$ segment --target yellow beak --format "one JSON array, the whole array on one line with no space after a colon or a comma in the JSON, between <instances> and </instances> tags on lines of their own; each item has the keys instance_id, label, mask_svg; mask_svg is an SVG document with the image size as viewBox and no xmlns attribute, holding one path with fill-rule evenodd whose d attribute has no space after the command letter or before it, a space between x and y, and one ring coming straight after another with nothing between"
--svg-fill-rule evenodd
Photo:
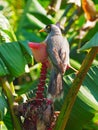
<instances>
[{"instance_id":1,"label":"yellow beak","mask_svg":"<svg viewBox=\"0 0 98 130\"><path fill-rule=\"evenodd\" d=\"M45 29L41 29L41 30L38 31L40 32L45 32Z\"/></svg>"}]
</instances>

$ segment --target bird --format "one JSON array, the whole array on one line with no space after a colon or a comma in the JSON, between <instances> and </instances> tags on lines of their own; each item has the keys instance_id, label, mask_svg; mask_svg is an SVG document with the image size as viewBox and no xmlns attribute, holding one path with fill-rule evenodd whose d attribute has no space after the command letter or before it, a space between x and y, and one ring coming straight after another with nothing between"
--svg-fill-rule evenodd
<instances>
[{"instance_id":1,"label":"bird","mask_svg":"<svg viewBox=\"0 0 98 130\"><path fill-rule=\"evenodd\" d=\"M51 98L54 99L61 97L61 96L63 92L63 76L67 69L68 68L70 67L69 58L70 51L69 46L69 44L67 38L63 37L62 33L60 29L57 25L53 24L49 24L48 26L47 24L45 28L40 30L39 32L44 32L48 33L47 37L46 38L43 42L44 43L46 43L46 50L50 61L52 65L49 84L48 87L49 98L50 96Z\"/></svg>"}]
</instances>

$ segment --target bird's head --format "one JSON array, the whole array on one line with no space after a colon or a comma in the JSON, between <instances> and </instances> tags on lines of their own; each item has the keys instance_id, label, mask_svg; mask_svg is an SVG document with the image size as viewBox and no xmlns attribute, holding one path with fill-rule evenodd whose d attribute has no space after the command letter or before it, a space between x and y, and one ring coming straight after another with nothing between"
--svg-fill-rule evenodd
<instances>
[{"instance_id":1,"label":"bird's head","mask_svg":"<svg viewBox=\"0 0 98 130\"><path fill-rule=\"evenodd\" d=\"M61 34L61 30L60 29L57 25L51 24L49 25L48 25L43 29L42 29L38 32L46 32L52 35L57 34Z\"/></svg>"}]
</instances>

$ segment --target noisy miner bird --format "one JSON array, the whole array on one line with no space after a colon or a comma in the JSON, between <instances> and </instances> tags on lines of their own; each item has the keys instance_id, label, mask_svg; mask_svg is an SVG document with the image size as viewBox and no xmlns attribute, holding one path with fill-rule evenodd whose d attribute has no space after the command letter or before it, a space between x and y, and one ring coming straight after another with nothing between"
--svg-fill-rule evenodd
<instances>
[{"instance_id":1,"label":"noisy miner bird","mask_svg":"<svg viewBox=\"0 0 98 130\"><path fill-rule=\"evenodd\" d=\"M57 25L52 24L48 25L43 29L38 32L44 32L44 31L48 33L48 35L45 40L44 43L48 44L47 45L46 47L48 55L52 64L52 68L50 78L50 82L48 87L48 91L50 95L51 95L53 99L56 98L57 98L62 95L63 89L63 83L62 85L63 76L68 66L69 67L70 67L69 60L69 44L66 38L62 36L61 30L60 29Z\"/></svg>"}]
</instances>

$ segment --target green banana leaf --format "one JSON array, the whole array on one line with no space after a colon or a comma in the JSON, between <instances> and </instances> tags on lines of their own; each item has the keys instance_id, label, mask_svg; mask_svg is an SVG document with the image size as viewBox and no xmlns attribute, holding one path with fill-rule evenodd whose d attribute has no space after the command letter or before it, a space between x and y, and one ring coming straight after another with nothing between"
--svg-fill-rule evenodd
<instances>
[{"instance_id":1,"label":"green banana leaf","mask_svg":"<svg viewBox=\"0 0 98 130\"><path fill-rule=\"evenodd\" d=\"M92 37L93 38L89 41L83 46L79 49L81 51L86 50L92 47L98 47L98 32Z\"/></svg>"},{"instance_id":2,"label":"green banana leaf","mask_svg":"<svg viewBox=\"0 0 98 130\"><path fill-rule=\"evenodd\" d=\"M25 64L26 62L25 61L19 45L16 43L7 43L9 44L4 44L0 45L0 55L2 58L2 59L6 65L6 66L11 74L13 75L11 76L17 76L15 77L19 76L19 75L24 73L25 68Z\"/></svg>"},{"instance_id":3,"label":"green banana leaf","mask_svg":"<svg viewBox=\"0 0 98 130\"><path fill-rule=\"evenodd\" d=\"M0 47L0 69L1 67L0 72L0 76L2 76L9 75L9 74L14 77L17 77L23 74L24 73L29 71L28 65L27 64L32 62L32 53L28 46L28 42L11 42L13 43L1 44Z\"/></svg>"},{"instance_id":4,"label":"green banana leaf","mask_svg":"<svg viewBox=\"0 0 98 130\"><path fill-rule=\"evenodd\" d=\"M0 56L0 76L4 76L9 74L9 72L5 64L1 58Z\"/></svg>"},{"instance_id":5,"label":"green banana leaf","mask_svg":"<svg viewBox=\"0 0 98 130\"><path fill-rule=\"evenodd\" d=\"M14 42L16 41L16 37L10 25L8 19L7 21L6 17L1 14L0 15L0 36L1 34L0 39L0 76L3 76L10 75L14 77L17 77L21 75L27 71L28 71L27 68L28 70L28 65L26 64L33 63L32 53L28 46L28 41L26 41Z\"/></svg>"}]
</instances>

